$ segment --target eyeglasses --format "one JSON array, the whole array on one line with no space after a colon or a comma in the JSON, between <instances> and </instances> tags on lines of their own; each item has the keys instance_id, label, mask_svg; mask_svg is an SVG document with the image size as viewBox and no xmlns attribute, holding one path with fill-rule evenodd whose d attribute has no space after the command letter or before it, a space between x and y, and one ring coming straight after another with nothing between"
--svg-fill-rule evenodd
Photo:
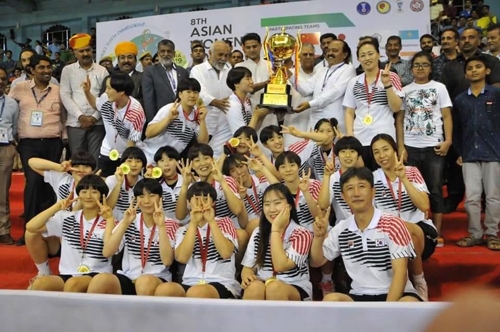
<instances>
[{"instance_id":1,"label":"eyeglasses","mask_svg":"<svg viewBox=\"0 0 500 332\"><path fill-rule=\"evenodd\" d=\"M419 69L424 68L428 68L432 65L428 63L422 63L424 64L419 63L415 63L414 65L413 63L413 68Z\"/></svg>"}]
</instances>

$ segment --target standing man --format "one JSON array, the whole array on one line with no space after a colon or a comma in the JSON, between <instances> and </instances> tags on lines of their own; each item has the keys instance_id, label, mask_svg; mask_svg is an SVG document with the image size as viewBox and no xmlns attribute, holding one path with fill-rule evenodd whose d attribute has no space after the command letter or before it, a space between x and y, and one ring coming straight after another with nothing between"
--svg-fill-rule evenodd
<instances>
[{"instance_id":1,"label":"standing man","mask_svg":"<svg viewBox=\"0 0 500 332\"><path fill-rule=\"evenodd\" d=\"M452 61L456 59L458 55L457 48L459 40L459 35L457 31L453 28L449 28L444 30L441 36L441 48L442 52L439 57L433 59L432 78L436 81L440 81L442 72L444 66L448 61Z\"/></svg>"},{"instance_id":2,"label":"standing man","mask_svg":"<svg viewBox=\"0 0 500 332\"><path fill-rule=\"evenodd\" d=\"M190 78L186 69L176 66L173 61L175 56L175 45L171 40L165 39L158 42L158 51L159 63L146 68L143 73L143 81L142 85L143 91L143 102L146 119L146 126L154 117L160 108L175 101L177 92L177 87L180 80Z\"/></svg>"},{"instance_id":3,"label":"standing man","mask_svg":"<svg viewBox=\"0 0 500 332\"><path fill-rule=\"evenodd\" d=\"M486 76L491 72L484 57L474 55L465 61L465 75L470 84L468 90L461 93L455 100L453 111L457 129L454 130L454 143L459 156L457 161L462 167L465 184L465 205L468 221L468 235L457 242L458 246L469 247L486 242L487 248L495 251L500 250L500 240L497 235L499 230L500 214L500 136L497 131L500 126L500 89L486 84ZM481 223L481 197L484 190L486 204L484 221L485 231Z\"/></svg>"},{"instance_id":4,"label":"standing man","mask_svg":"<svg viewBox=\"0 0 500 332\"><path fill-rule=\"evenodd\" d=\"M30 68L28 68L30 63L30 59L35 53L35 51L31 49L24 49L26 50L22 50L20 54L20 58L21 64L23 68L23 72L20 77L15 79L11 84L11 89L16 85L21 82L33 79L33 75ZM51 77L51 82L52 84L59 85L59 83L55 78Z\"/></svg>"},{"instance_id":5,"label":"standing man","mask_svg":"<svg viewBox=\"0 0 500 332\"><path fill-rule=\"evenodd\" d=\"M71 153L75 153L79 151L87 151L97 160L102 142L105 135L104 127L100 113L91 106L86 99L82 84L88 77L91 83L91 92L94 96L98 95L104 79L108 74L107 69L93 62L93 51L90 45L91 36L87 34L81 33L73 36L69 41L70 46L74 51L77 61L70 65L64 67L61 74L61 99L68 113L67 126L69 141L69 146Z\"/></svg>"},{"instance_id":6,"label":"standing man","mask_svg":"<svg viewBox=\"0 0 500 332\"><path fill-rule=\"evenodd\" d=\"M243 54L240 50L233 50L231 53L229 63L230 63L232 68L234 68L236 64L243 62L244 55Z\"/></svg>"},{"instance_id":7,"label":"standing man","mask_svg":"<svg viewBox=\"0 0 500 332\"><path fill-rule=\"evenodd\" d=\"M54 38L52 42L53 43L48 46L48 49L51 53L51 59L54 60L55 58L55 53L61 51L61 46L56 38Z\"/></svg>"},{"instance_id":8,"label":"standing man","mask_svg":"<svg viewBox=\"0 0 500 332\"><path fill-rule=\"evenodd\" d=\"M229 56L229 46L223 41L215 41L211 46L209 53L209 60L193 68L191 72L191 77L197 80L201 86L200 96L203 100L208 109L208 113L205 119L208 133L211 138L209 144L212 148L214 152L214 157L217 158L223 153L223 146L233 134L229 129L226 118L226 112L229 106L228 98L232 93L226 82L227 76L230 69L226 64Z\"/></svg>"},{"instance_id":9,"label":"standing man","mask_svg":"<svg viewBox=\"0 0 500 332\"><path fill-rule=\"evenodd\" d=\"M19 103L19 119L18 123L19 141L18 148L26 180L24 194L24 201L25 221L27 222L39 213L54 204L55 200L54 192L50 185L44 182L44 178L32 170L28 163L29 159L34 157L49 160L59 164L63 147L63 140L67 140L67 136L65 124L66 120L66 112L61 102L59 86L50 83L52 68L51 59L45 56L33 55L30 59L30 65L33 75L33 80L21 82L12 88L9 95ZM24 246L24 236L16 243Z\"/></svg>"},{"instance_id":10,"label":"standing man","mask_svg":"<svg viewBox=\"0 0 500 332\"><path fill-rule=\"evenodd\" d=\"M466 91L469 87L469 83L464 74L464 65L467 59L476 55L483 56L489 69L489 74L486 78L486 83L500 87L500 60L490 55L482 54L479 48L481 37L480 31L473 27L468 27L462 33L460 37L460 53L454 61L449 61L443 68L441 76L441 82L446 86L453 104L458 95ZM447 186L448 195L445 199L445 213L450 213L455 211L458 205L463 199L465 191L463 176L463 170L456 163L458 156L455 149L450 149L447 155L447 164L448 168L445 173L448 177ZM458 130L458 124L454 124L453 128ZM464 148L472 148L469 145Z\"/></svg>"},{"instance_id":11,"label":"standing man","mask_svg":"<svg viewBox=\"0 0 500 332\"><path fill-rule=\"evenodd\" d=\"M143 71L148 67L152 65L152 56L150 52L149 51L144 53L140 56L139 60L142 66ZM142 88L141 86L141 90L142 92ZM142 95L141 98L142 100Z\"/></svg>"},{"instance_id":12,"label":"standing man","mask_svg":"<svg viewBox=\"0 0 500 332\"><path fill-rule=\"evenodd\" d=\"M434 38L432 35L428 34L425 34L421 36L419 42L420 42L420 46L422 51L425 51L431 54L433 58L436 58L438 56L433 53L434 42Z\"/></svg>"},{"instance_id":13,"label":"standing man","mask_svg":"<svg viewBox=\"0 0 500 332\"><path fill-rule=\"evenodd\" d=\"M118 43L115 47L115 54L118 61L118 70L127 74L133 79L134 85L134 89L131 96L136 99L142 104L142 73L136 70L138 49L135 43L128 41ZM103 85L103 91L105 88Z\"/></svg>"},{"instance_id":14,"label":"standing man","mask_svg":"<svg viewBox=\"0 0 500 332\"><path fill-rule=\"evenodd\" d=\"M190 73L192 68L197 65L201 64L205 61L206 55L205 49L201 41L196 40L191 43L191 54L192 60L191 65L187 68L186 68L189 73Z\"/></svg>"},{"instance_id":15,"label":"standing man","mask_svg":"<svg viewBox=\"0 0 500 332\"><path fill-rule=\"evenodd\" d=\"M5 244L10 245L15 243L10 234L10 228L11 224L10 217L9 194L11 183L11 177L16 153L16 142L18 126L19 109L16 101L10 97L4 94L4 90L8 81L8 73L2 68L0 68L0 244Z\"/></svg>"},{"instance_id":16,"label":"standing man","mask_svg":"<svg viewBox=\"0 0 500 332\"><path fill-rule=\"evenodd\" d=\"M402 47L402 42L400 37L393 35L388 38L385 47L386 54L388 58L387 62L383 63L384 68L388 61L391 65L391 68L395 69L399 76L403 87L412 83L413 81L413 77L410 66L410 62L407 60L401 59L400 54Z\"/></svg>"},{"instance_id":17,"label":"standing man","mask_svg":"<svg viewBox=\"0 0 500 332\"><path fill-rule=\"evenodd\" d=\"M320 36L320 46L322 51L322 55L319 57L315 59L315 64L318 68L321 67L328 67L328 64L326 60L326 54L328 50L328 45L329 45L331 41L337 40L337 36L335 34L331 33L326 33Z\"/></svg>"},{"instance_id":18,"label":"standing man","mask_svg":"<svg viewBox=\"0 0 500 332\"><path fill-rule=\"evenodd\" d=\"M0 64L0 68L1 67L6 70L7 74L10 76L12 76L15 68L17 67L17 63L16 61L12 59L12 51L6 49L5 54L7 58L8 59L4 61Z\"/></svg>"}]
</instances>

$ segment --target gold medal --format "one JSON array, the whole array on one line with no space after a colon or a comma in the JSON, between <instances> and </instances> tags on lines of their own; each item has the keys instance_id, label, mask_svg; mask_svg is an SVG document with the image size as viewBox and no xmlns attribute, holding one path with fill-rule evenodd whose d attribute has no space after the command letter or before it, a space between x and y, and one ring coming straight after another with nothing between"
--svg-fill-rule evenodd
<instances>
[{"instance_id":1,"label":"gold medal","mask_svg":"<svg viewBox=\"0 0 500 332\"><path fill-rule=\"evenodd\" d=\"M366 125L371 125L373 121L373 117L369 114L367 114L363 119L363 123Z\"/></svg>"},{"instance_id":2,"label":"gold medal","mask_svg":"<svg viewBox=\"0 0 500 332\"><path fill-rule=\"evenodd\" d=\"M85 265L81 264L83 265L81 265L77 268L77 272L84 274L90 273L91 271L89 267Z\"/></svg>"},{"instance_id":3,"label":"gold medal","mask_svg":"<svg viewBox=\"0 0 500 332\"><path fill-rule=\"evenodd\" d=\"M240 140L237 138L234 137L232 138L227 142L229 143L231 147L235 148L240 145Z\"/></svg>"},{"instance_id":4,"label":"gold medal","mask_svg":"<svg viewBox=\"0 0 500 332\"><path fill-rule=\"evenodd\" d=\"M157 179L161 177L163 173L162 169L159 167L154 167L152 170L152 177L155 179Z\"/></svg>"},{"instance_id":5,"label":"gold medal","mask_svg":"<svg viewBox=\"0 0 500 332\"><path fill-rule=\"evenodd\" d=\"M270 278L265 281L265 286L269 286L267 285L272 282L277 281L277 280L276 276L274 276Z\"/></svg>"},{"instance_id":6,"label":"gold medal","mask_svg":"<svg viewBox=\"0 0 500 332\"><path fill-rule=\"evenodd\" d=\"M109 158L111 161L115 161L119 159L119 154L118 150L114 149L110 151Z\"/></svg>"},{"instance_id":7,"label":"gold medal","mask_svg":"<svg viewBox=\"0 0 500 332\"><path fill-rule=\"evenodd\" d=\"M202 279L196 284L201 285L205 285L206 283L205 279Z\"/></svg>"},{"instance_id":8,"label":"gold medal","mask_svg":"<svg viewBox=\"0 0 500 332\"><path fill-rule=\"evenodd\" d=\"M130 167L126 164L121 164L120 167L124 175L126 175L130 173Z\"/></svg>"}]
</instances>

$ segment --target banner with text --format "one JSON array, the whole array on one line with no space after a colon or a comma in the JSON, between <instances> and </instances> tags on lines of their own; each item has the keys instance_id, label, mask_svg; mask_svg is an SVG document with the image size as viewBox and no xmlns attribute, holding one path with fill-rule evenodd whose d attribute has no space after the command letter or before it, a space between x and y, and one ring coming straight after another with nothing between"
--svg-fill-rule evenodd
<instances>
[{"instance_id":1,"label":"banner with text","mask_svg":"<svg viewBox=\"0 0 500 332\"><path fill-rule=\"evenodd\" d=\"M374 36L380 41L382 49L388 36L394 35L400 36L403 44L403 57L420 50L419 41L420 36L428 32L430 18L428 0L405 0L373 1L318 0L291 3L251 6L161 15L107 22L97 23L97 61L106 56L110 56L114 59L114 49L116 44L122 41L132 41L138 46L139 55L148 52L155 54L157 50L157 43L163 39L171 39L176 45L176 64L186 67L191 60L190 42L194 40L201 40L207 51L214 40L231 40L235 49L242 49L241 38L246 33L255 32L264 37L266 27L270 28L270 35L280 32L282 26L285 26L288 33L295 36L300 29L302 42L316 45L316 54L320 55L319 40L321 34L331 32L348 42L354 52L360 36ZM381 49L381 55L385 57L385 52Z\"/></svg>"}]
</instances>

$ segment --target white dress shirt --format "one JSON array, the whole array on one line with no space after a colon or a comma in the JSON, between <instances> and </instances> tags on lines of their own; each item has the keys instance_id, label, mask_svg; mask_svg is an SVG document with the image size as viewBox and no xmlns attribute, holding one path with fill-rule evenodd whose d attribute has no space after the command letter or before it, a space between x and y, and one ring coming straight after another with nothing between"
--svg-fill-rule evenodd
<instances>
[{"instance_id":1,"label":"white dress shirt","mask_svg":"<svg viewBox=\"0 0 500 332\"><path fill-rule=\"evenodd\" d=\"M229 97L233 93L226 84L227 75L230 69L225 66L218 74L208 61L207 61L192 68L190 76L198 81L201 86L200 98L202 98L204 103L207 107L208 113L205 120L208 132L212 137L209 144L214 151L214 157L218 158L223 151L223 147L224 143L231 138L233 133L230 130L227 123L226 114L216 107L208 105L215 99L224 99Z\"/></svg>"},{"instance_id":2,"label":"white dress shirt","mask_svg":"<svg viewBox=\"0 0 500 332\"><path fill-rule=\"evenodd\" d=\"M78 61L75 63L64 67L61 74L60 94L62 102L67 110L68 116L66 124L67 126L76 127L81 127L78 119L81 115L92 116L98 120L97 125L103 125L100 113L95 109L91 107L86 98L81 84L89 77L91 84L91 93L97 97L100 91L104 78L108 76L109 74L106 68L98 64L94 63L91 68L87 70L81 67Z\"/></svg>"},{"instance_id":3,"label":"white dress shirt","mask_svg":"<svg viewBox=\"0 0 500 332\"><path fill-rule=\"evenodd\" d=\"M330 118L335 117L338 121L338 127L342 132L346 133L344 110L342 104L343 98L345 94L348 82L356 76L355 68L350 64L341 63L330 67L317 67L315 74L312 78L308 79L299 76L299 80L297 89L303 96L312 95L312 99L309 103L311 108L311 114L308 126L309 128L314 127L317 121L323 118ZM294 76L290 80L294 85Z\"/></svg>"}]
</instances>

